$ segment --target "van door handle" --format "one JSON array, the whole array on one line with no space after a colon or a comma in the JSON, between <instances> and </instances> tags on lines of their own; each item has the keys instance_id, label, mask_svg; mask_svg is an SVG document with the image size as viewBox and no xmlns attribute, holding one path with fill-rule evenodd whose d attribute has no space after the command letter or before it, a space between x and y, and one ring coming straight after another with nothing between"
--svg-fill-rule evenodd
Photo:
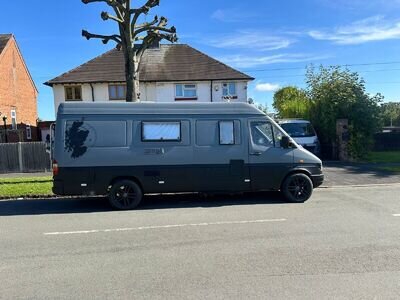
<instances>
[{"instance_id":1,"label":"van door handle","mask_svg":"<svg viewBox=\"0 0 400 300\"><path fill-rule=\"evenodd\" d=\"M252 152L251 155L258 156L262 155L262 152L256 151L254 152Z\"/></svg>"}]
</instances>

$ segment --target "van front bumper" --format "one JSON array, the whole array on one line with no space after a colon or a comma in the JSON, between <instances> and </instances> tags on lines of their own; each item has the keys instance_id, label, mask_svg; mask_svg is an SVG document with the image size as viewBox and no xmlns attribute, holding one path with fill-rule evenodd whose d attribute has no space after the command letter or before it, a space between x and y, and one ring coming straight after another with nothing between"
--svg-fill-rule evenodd
<instances>
[{"instance_id":1,"label":"van front bumper","mask_svg":"<svg viewBox=\"0 0 400 300\"><path fill-rule=\"evenodd\" d=\"M312 179L314 187L315 188L316 188L322 185L324 181L324 175L322 174L318 174L320 175L312 175Z\"/></svg>"}]
</instances>

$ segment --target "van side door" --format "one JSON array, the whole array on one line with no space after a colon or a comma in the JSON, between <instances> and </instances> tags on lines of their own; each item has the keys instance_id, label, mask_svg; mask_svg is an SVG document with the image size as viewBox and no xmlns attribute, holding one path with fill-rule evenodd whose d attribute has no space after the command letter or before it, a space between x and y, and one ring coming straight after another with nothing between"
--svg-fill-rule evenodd
<instances>
[{"instance_id":1,"label":"van side door","mask_svg":"<svg viewBox=\"0 0 400 300\"><path fill-rule=\"evenodd\" d=\"M194 151L193 182L195 191L202 192L234 192L250 190L249 175L247 164L248 163L247 142L243 139L243 135L246 125L243 121L237 118L231 118L227 117L204 119L195 120L195 124L193 132L194 140Z\"/></svg>"},{"instance_id":2,"label":"van side door","mask_svg":"<svg viewBox=\"0 0 400 300\"><path fill-rule=\"evenodd\" d=\"M284 178L288 171L292 168L294 157L293 149L285 149L280 146L280 139L283 134L280 129L267 119L258 118L256 119L249 119L248 123L249 137L249 161L252 190L256 191L261 190L275 190L279 189Z\"/></svg>"}]
</instances>

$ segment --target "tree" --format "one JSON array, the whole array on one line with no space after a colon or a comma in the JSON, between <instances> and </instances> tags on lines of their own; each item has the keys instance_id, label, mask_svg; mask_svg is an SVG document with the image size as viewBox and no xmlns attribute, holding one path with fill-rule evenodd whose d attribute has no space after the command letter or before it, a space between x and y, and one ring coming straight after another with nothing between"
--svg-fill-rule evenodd
<instances>
[{"instance_id":1,"label":"tree","mask_svg":"<svg viewBox=\"0 0 400 300\"><path fill-rule=\"evenodd\" d=\"M247 103L255 106L255 107L267 115L268 113L268 106L257 102L252 98L249 98L247 102L249 102Z\"/></svg>"},{"instance_id":2,"label":"tree","mask_svg":"<svg viewBox=\"0 0 400 300\"><path fill-rule=\"evenodd\" d=\"M337 119L348 119L350 136L349 147L349 154L356 159L364 157L368 153L373 142L373 137L380 125L380 115L379 104L382 100L383 96L379 94L372 96L366 93L364 80L356 73L336 66L325 68L321 66L317 72L313 68L309 68L307 72L307 82L308 86L307 91L308 96L313 102L311 109L311 121L316 128L323 144L332 144L336 143L336 123Z\"/></svg>"},{"instance_id":3,"label":"tree","mask_svg":"<svg viewBox=\"0 0 400 300\"><path fill-rule=\"evenodd\" d=\"M118 24L119 30L119 34L107 35L92 34L85 30L82 30L82 34L86 39L96 38L101 39L105 45L110 41L117 43L117 49L122 50L124 54L125 66L126 88L127 88L126 97L126 102L136 102L140 100L139 77L139 67L140 61L146 49L152 45L159 42L164 39L173 43L177 41L176 31L175 27L167 28L168 20L164 17L159 18L155 16L153 21L150 22L138 23L140 17L147 14L153 8L159 5L160 0L149 0L142 6L138 8L131 8L131 0L81 0L85 4L96 2L104 2L113 9L115 15L112 15L107 12L102 12L101 17L104 21L109 20L113 20Z\"/></svg>"},{"instance_id":4,"label":"tree","mask_svg":"<svg viewBox=\"0 0 400 300\"><path fill-rule=\"evenodd\" d=\"M267 105L265 105L258 103L260 104L255 104L257 108L265 114L267 115L268 113L268 109Z\"/></svg>"},{"instance_id":5,"label":"tree","mask_svg":"<svg viewBox=\"0 0 400 300\"><path fill-rule=\"evenodd\" d=\"M288 86L282 88L275 92L274 96L273 105L274 109L278 112L279 118L298 118L309 119L310 115L310 111L311 101L307 96L306 92L303 90L293 86Z\"/></svg>"},{"instance_id":6,"label":"tree","mask_svg":"<svg viewBox=\"0 0 400 300\"><path fill-rule=\"evenodd\" d=\"M382 122L384 126L400 126L400 102L391 102L387 103L383 103L381 106L381 112Z\"/></svg>"}]
</instances>

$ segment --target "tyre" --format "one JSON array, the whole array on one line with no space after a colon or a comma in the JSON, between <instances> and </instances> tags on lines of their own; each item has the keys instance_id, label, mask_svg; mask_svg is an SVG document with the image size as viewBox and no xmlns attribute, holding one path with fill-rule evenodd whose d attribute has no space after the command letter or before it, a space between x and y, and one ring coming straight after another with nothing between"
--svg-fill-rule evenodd
<instances>
[{"instance_id":1,"label":"tyre","mask_svg":"<svg viewBox=\"0 0 400 300\"><path fill-rule=\"evenodd\" d=\"M129 180L121 180L113 184L110 190L109 195L109 202L112 207L119 210L130 210L136 208L140 203L143 197L143 193L139 185L133 181Z\"/></svg>"},{"instance_id":2,"label":"tyre","mask_svg":"<svg viewBox=\"0 0 400 300\"><path fill-rule=\"evenodd\" d=\"M282 186L282 192L287 200L288 201L294 203L302 203L306 201L311 197L313 190L313 184L311 178L306 175L301 173L297 173L291 175L286 178Z\"/></svg>"}]
</instances>

